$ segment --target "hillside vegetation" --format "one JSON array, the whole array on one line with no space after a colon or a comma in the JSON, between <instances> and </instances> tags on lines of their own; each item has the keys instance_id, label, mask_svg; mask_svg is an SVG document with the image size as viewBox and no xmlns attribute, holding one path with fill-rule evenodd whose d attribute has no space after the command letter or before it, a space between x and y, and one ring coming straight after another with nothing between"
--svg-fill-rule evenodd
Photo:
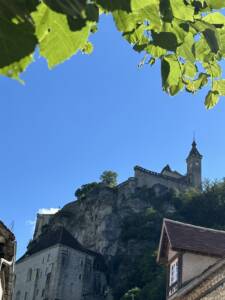
<instances>
[{"instance_id":1,"label":"hillside vegetation","mask_svg":"<svg viewBox=\"0 0 225 300\"><path fill-rule=\"evenodd\" d=\"M148 200L151 205L143 214L135 214L126 218L123 223L120 239L124 246L128 244L141 247L138 254L128 253L122 257L117 256L113 269L114 277L113 287L115 299L128 300L165 300L165 270L156 264L156 257L160 234L162 223L164 217L197 225L218 229L225 229L225 181L220 182L205 183L202 194L194 191L190 191L183 194L177 194L171 191L159 197L157 197L151 189L141 188L138 192L140 200ZM127 248L132 249L131 245Z\"/></svg>"}]
</instances>

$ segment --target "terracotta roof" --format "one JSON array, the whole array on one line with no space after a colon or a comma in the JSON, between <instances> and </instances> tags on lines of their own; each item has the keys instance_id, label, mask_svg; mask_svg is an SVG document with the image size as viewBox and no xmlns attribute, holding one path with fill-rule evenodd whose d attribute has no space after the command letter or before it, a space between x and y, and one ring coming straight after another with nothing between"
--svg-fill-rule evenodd
<instances>
[{"instance_id":1,"label":"terracotta roof","mask_svg":"<svg viewBox=\"0 0 225 300\"><path fill-rule=\"evenodd\" d=\"M218 230L197 226L168 219L164 219L161 237L160 246L158 257L158 261L162 260L165 253L165 244L169 243L172 250L179 251L186 251L191 252L218 257L223 257L225 254L225 231Z\"/></svg>"},{"instance_id":2,"label":"terracotta roof","mask_svg":"<svg viewBox=\"0 0 225 300\"><path fill-rule=\"evenodd\" d=\"M81 245L65 228L61 227L57 227L56 229L53 229L44 233L40 236L39 236L37 240L33 240L28 246L27 252L16 262L19 262L25 258L34 254L38 252L53 246L59 244L67 246L79 251L86 253L93 256L101 256L100 254L86 248Z\"/></svg>"}]
</instances>

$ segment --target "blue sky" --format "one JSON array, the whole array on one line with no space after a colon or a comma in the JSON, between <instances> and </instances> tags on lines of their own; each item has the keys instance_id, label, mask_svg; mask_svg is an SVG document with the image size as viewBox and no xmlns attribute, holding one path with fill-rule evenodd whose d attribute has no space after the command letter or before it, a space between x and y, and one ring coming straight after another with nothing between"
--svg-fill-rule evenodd
<instances>
[{"instance_id":1,"label":"blue sky","mask_svg":"<svg viewBox=\"0 0 225 300\"><path fill-rule=\"evenodd\" d=\"M31 237L31 227L28 223L34 219L39 208L61 207L73 199L74 191L82 184L98 180L101 173L105 170L111 169L118 172L120 182L133 175L133 167L137 164L149 169L159 171L168 162L172 168L185 173L185 159L189 150L195 130L200 152L204 155L203 164L203 177L212 179L225 177L225 141L224 137L225 121L225 104L223 98L213 110L207 111L203 106L205 90L193 96L184 92L173 98L162 92L159 65L138 69L137 65L142 57L134 52L115 29L109 16L104 17L100 24L99 31L92 39L95 47L94 53L89 56L80 54L49 72L45 60L38 58L23 76L26 82L25 86L6 78L0 77L1 94L0 105L0 194L1 204L0 217L8 226L14 221L14 230L18 243L18 256L24 252L28 241Z\"/></svg>"}]
</instances>

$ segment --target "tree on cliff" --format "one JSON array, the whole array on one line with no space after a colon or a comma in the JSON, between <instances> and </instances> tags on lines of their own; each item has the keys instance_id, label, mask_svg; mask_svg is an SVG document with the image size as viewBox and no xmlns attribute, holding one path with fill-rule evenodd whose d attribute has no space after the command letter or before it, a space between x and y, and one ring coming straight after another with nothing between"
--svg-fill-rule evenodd
<instances>
[{"instance_id":1,"label":"tree on cliff","mask_svg":"<svg viewBox=\"0 0 225 300\"><path fill-rule=\"evenodd\" d=\"M117 184L117 178L118 174L116 172L110 171L104 171L100 177L101 182L107 186L111 187L115 187Z\"/></svg>"},{"instance_id":2,"label":"tree on cliff","mask_svg":"<svg viewBox=\"0 0 225 300\"><path fill-rule=\"evenodd\" d=\"M221 63L225 55L225 17L222 13L222 9L225 8L225 0L63 0L0 0L0 74L19 79L19 75L33 60L34 51L38 46L40 54L47 60L50 69L69 58L80 50L88 54L92 52L94 46L88 41L90 34L96 32L100 14L112 14L117 29L122 33L123 38L131 44L134 50L143 53L143 59L140 65L153 65L158 59L161 64L162 87L169 95L174 95L183 90L194 93L208 84L209 90L205 99L206 108L212 108L218 101L220 96L225 94L225 81L222 77Z\"/></svg>"}]
</instances>

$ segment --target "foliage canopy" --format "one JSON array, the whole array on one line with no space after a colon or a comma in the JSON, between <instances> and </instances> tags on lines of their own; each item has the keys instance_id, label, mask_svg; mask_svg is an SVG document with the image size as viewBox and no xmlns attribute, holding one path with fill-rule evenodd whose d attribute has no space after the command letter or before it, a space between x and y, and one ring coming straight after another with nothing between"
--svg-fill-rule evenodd
<instances>
[{"instance_id":1,"label":"foliage canopy","mask_svg":"<svg viewBox=\"0 0 225 300\"><path fill-rule=\"evenodd\" d=\"M100 177L100 179L102 182L104 184L109 187L115 187L117 184L117 178L118 174L115 172L108 170L110 171L104 171Z\"/></svg>"},{"instance_id":2,"label":"foliage canopy","mask_svg":"<svg viewBox=\"0 0 225 300\"><path fill-rule=\"evenodd\" d=\"M50 69L69 58L80 50L88 54L92 52L93 46L88 40L91 34L96 32L100 14L111 13L116 26L123 36L132 46L134 50L143 53L144 57L142 63L152 65L159 59L161 63L162 89L172 96L184 89L192 94L208 84L209 90L205 99L206 108L212 108L218 101L220 96L225 96L225 81L222 77L221 62L225 56L225 17L222 13L222 9L225 8L225 0L62 0L0 0L0 74L19 79L19 75L33 60L34 50L38 47L41 55L47 60Z\"/></svg>"},{"instance_id":3,"label":"foliage canopy","mask_svg":"<svg viewBox=\"0 0 225 300\"><path fill-rule=\"evenodd\" d=\"M155 195L153 190L146 187L141 187L136 193L136 197L141 201L149 203L149 208L141 214L137 213L128 216L124 219L120 238L120 242L126 250L128 246L130 248L120 260L120 267L116 267L120 272L113 275L118 279L114 284L113 288L115 299L125 300L126 299L132 300L131 294L138 288L135 300L164 300L166 292L166 278L165 269L156 263L156 259L163 219L164 217L200 226L212 228L221 230L225 230L225 180L213 183L207 182L204 185L204 191L200 193L191 190L181 194L177 194L172 191L161 195Z\"/></svg>"}]
</instances>

